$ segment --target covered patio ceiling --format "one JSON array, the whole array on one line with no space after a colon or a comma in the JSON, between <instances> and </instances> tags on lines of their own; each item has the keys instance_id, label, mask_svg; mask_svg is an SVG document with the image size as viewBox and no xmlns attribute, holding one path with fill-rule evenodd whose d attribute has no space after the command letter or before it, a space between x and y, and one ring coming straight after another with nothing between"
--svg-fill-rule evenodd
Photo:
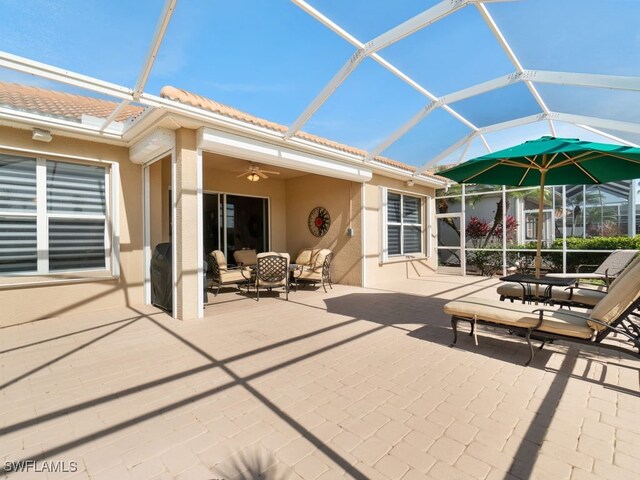
<instances>
[{"instance_id":1,"label":"covered patio ceiling","mask_svg":"<svg viewBox=\"0 0 640 480\"><path fill-rule=\"evenodd\" d=\"M640 8L634 0L409 0L398 2L361 0L346 2L319 0L212 2L167 0L163 6L152 0L135 2L104 2L90 7L78 0L32 6L3 1L0 14L6 21L0 36L0 80L113 100L118 105L102 120L77 127L93 135L128 141L127 132L136 126L136 118L117 122L127 106L138 105L148 109L139 119L158 109L188 116L195 111L159 95L163 86L172 85L286 126L278 135L285 141L298 142L302 131L361 149L365 163L382 156L417 167L414 175L542 135L570 136L633 145L640 144L640 41L635 24ZM35 114L0 104L0 122Z\"/></svg>"}]
</instances>

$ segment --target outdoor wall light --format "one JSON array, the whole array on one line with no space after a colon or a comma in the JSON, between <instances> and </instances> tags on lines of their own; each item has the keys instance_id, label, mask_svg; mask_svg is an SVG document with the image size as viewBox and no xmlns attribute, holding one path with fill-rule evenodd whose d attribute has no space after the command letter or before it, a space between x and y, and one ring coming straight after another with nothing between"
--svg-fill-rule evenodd
<instances>
[{"instance_id":1,"label":"outdoor wall light","mask_svg":"<svg viewBox=\"0 0 640 480\"><path fill-rule=\"evenodd\" d=\"M40 129L38 128L34 128L32 132L32 139L35 140L45 142L49 142L52 140L52 136L50 132L47 130Z\"/></svg>"},{"instance_id":2,"label":"outdoor wall light","mask_svg":"<svg viewBox=\"0 0 640 480\"><path fill-rule=\"evenodd\" d=\"M252 182L256 182L261 178L255 173L251 173L246 177L247 179L248 180Z\"/></svg>"}]
</instances>

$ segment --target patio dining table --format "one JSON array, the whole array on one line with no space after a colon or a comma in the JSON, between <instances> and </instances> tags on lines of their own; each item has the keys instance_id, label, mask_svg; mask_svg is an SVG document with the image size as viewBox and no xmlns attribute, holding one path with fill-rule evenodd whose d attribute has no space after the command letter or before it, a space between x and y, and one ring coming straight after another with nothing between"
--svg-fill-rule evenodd
<instances>
[{"instance_id":1,"label":"patio dining table","mask_svg":"<svg viewBox=\"0 0 640 480\"><path fill-rule=\"evenodd\" d=\"M537 279L535 275L527 274L513 274L499 278L501 281L517 283L521 285L523 290L522 303L534 301L539 302L546 303L552 296L551 292L553 287L568 287L574 285L578 279L573 278L569 278L542 276ZM532 288L535 284L544 287L542 294L536 295Z\"/></svg>"}]
</instances>

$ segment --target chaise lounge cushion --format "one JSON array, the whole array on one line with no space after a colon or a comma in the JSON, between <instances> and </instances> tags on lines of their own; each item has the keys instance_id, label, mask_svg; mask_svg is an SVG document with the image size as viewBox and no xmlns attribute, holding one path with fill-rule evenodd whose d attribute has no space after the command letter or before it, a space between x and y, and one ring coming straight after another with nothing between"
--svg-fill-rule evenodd
<instances>
[{"instance_id":1,"label":"chaise lounge cushion","mask_svg":"<svg viewBox=\"0 0 640 480\"><path fill-rule=\"evenodd\" d=\"M625 271L624 276L592 310L590 318L609 324L615 320L626 310L630 307L632 303L640 297L640 262L635 262L632 266ZM605 327L594 322L588 322L593 329L600 331L605 329Z\"/></svg>"},{"instance_id":2,"label":"chaise lounge cushion","mask_svg":"<svg viewBox=\"0 0 640 480\"><path fill-rule=\"evenodd\" d=\"M449 302L444 307L445 314L471 319L476 315L478 320L482 320L503 325L525 328L534 327L538 322L539 315L531 312L537 307L530 305L505 303L500 301L476 297L468 297ZM564 314L561 310L551 313L545 312L543 323L537 330L578 338L589 339L593 336L593 331L587 323L589 317L585 314L577 314L573 311L571 315Z\"/></svg>"}]
</instances>

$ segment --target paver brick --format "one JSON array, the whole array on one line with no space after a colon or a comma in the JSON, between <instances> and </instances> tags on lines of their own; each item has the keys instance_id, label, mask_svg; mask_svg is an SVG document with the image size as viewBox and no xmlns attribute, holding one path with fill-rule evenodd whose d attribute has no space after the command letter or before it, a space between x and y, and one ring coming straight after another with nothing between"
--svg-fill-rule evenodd
<instances>
[{"instance_id":1,"label":"paver brick","mask_svg":"<svg viewBox=\"0 0 640 480\"><path fill-rule=\"evenodd\" d=\"M413 469L415 469L426 473L433 465L437 461L434 457L415 447L404 442L400 442L399 444L394 446L389 453L392 456L396 457L401 460Z\"/></svg>"},{"instance_id":2,"label":"paver brick","mask_svg":"<svg viewBox=\"0 0 640 480\"><path fill-rule=\"evenodd\" d=\"M321 475L330 468L315 455L311 455L306 457L296 464L294 465L293 470L300 475L303 479L307 479L311 480L315 479Z\"/></svg>"},{"instance_id":3,"label":"paver brick","mask_svg":"<svg viewBox=\"0 0 640 480\"><path fill-rule=\"evenodd\" d=\"M479 431L479 429L473 425L467 423L463 423L459 421L454 421L447 429L444 434L444 435L457 441L467 446L474 438Z\"/></svg>"},{"instance_id":4,"label":"paver brick","mask_svg":"<svg viewBox=\"0 0 640 480\"><path fill-rule=\"evenodd\" d=\"M374 468L390 479L394 480L399 479L409 470L409 466L405 463L399 459L393 456L385 455L374 465Z\"/></svg>"},{"instance_id":5,"label":"paver brick","mask_svg":"<svg viewBox=\"0 0 640 480\"><path fill-rule=\"evenodd\" d=\"M396 444L406 435L412 430L405 425L399 422L392 421L382 426L375 434L375 436L391 444Z\"/></svg>"},{"instance_id":6,"label":"paver brick","mask_svg":"<svg viewBox=\"0 0 640 480\"><path fill-rule=\"evenodd\" d=\"M375 463L390 450L390 445L387 443L375 437L373 437L366 440L353 450L353 455L358 459L364 463L371 466Z\"/></svg>"},{"instance_id":7,"label":"paver brick","mask_svg":"<svg viewBox=\"0 0 640 480\"><path fill-rule=\"evenodd\" d=\"M487 464L469 455L463 454L459 458L454 466L468 474L477 479L482 480L488 475L492 468Z\"/></svg>"},{"instance_id":8,"label":"paver brick","mask_svg":"<svg viewBox=\"0 0 640 480\"><path fill-rule=\"evenodd\" d=\"M578 442L578 451L591 456L596 459L602 460L606 462L611 462L613 459L614 447L613 442L607 442L588 435L581 435Z\"/></svg>"},{"instance_id":9,"label":"paver brick","mask_svg":"<svg viewBox=\"0 0 640 480\"><path fill-rule=\"evenodd\" d=\"M438 459L451 465L453 465L465 449L464 445L452 439L445 437L441 437L429 448L428 453Z\"/></svg>"}]
</instances>

